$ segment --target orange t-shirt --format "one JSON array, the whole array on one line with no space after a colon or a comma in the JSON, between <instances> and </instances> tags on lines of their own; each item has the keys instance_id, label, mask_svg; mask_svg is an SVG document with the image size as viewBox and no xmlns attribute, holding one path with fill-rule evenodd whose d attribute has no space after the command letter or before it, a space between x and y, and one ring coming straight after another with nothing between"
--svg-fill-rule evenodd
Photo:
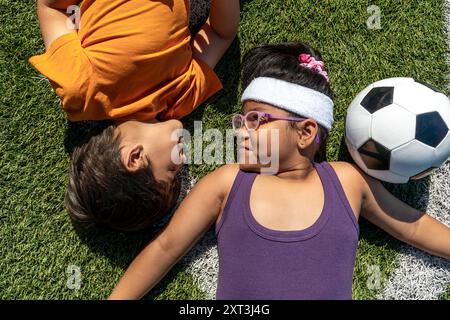
<instances>
[{"instance_id":1,"label":"orange t-shirt","mask_svg":"<svg viewBox=\"0 0 450 320\"><path fill-rule=\"evenodd\" d=\"M205 63L192 57L191 38L188 25L189 0L85 0L81 6L80 30L64 35L54 41L46 53L38 56L31 57L30 62L35 68L49 79L62 101L62 106L71 121L113 119L146 121L157 118L161 120L184 117L213 94L222 88L220 81L212 69Z\"/></svg>"}]
</instances>

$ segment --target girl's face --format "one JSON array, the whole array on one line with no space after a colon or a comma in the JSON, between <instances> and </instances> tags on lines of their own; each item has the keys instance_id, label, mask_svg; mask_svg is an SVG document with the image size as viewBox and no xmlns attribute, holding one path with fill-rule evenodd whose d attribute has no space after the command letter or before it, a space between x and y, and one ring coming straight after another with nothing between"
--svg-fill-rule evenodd
<instances>
[{"instance_id":1,"label":"girl's face","mask_svg":"<svg viewBox=\"0 0 450 320\"><path fill-rule=\"evenodd\" d=\"M317 123L311 119L296 122L293 128L291 121L270 119L261 121L259 127L255 130L248 130L244 125L238 132L238 159L241 169L248 171L253 171L273 174L285 171L295 167L301 161L306 157L313 159L317 146L314 145L314 138L317 133L318 127ZM291 115L286 111L267 104L253 101L246 101L243 106L242 114L244 115L251 111L258 111L267 113L272 115L289 117Z\"/></svg>"}]
</instances>

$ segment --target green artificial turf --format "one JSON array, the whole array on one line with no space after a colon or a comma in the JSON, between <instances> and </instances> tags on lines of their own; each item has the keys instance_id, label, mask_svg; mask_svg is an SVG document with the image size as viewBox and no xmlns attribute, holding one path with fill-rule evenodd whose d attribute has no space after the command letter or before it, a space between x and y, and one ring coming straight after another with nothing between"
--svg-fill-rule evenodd
<instances>
[{"instance_id":1,"label":"green artificial turf","mask_svg":"<svg viewBox=\"0 0 450 320\"><path fill-rule=\"evenodd\" d=\"M68 166L67 144L72 137L67 132L68 124L51 87L27 62L29 56L44 51L35 14L34 0L0 0L0 156L0 299L101 299L107 297L127 266L151 236L143 234L129 235L93 229L86 232L76 232L62 206ZM449 70L445 62L447 46L443 30L443 1L378 0L376 4L382 9L381 30L369 30L366 25L370 1L334 0L309 1L303 0L242 0L241 23L238 38L217 68L225 88L185 120L186 127L192 129L193 120L202 120L204 129L213 128L228 129L230 115L239 110L239 70L241 57L247 50L259 44L293 40L307 41L323 53L336 97L335 124L328 141L328 160L349 160L343 141L345 112L353 97L368 84L383 78L398 76L409 76L429 83L441 90L446 90L446 76ZM373 275L372 265L380 267L381 287L394 267L399 243L366 222L361 222L361 237L354 275L354 299L373 299L380 290L367 285ZM201 299L205 296L196 286L195 279L179 264L148 297L159 299ZM417 195L413 192L416 185L407 185L399 188L391 186L392 191L414 206ZM66 269L72 265L79 266L81 274L81 285L79 290L68 289L71 278ZM217 166L203 164L190 166L191 175L197 180ZM442 298L449 298L450 290Z\"/></svg>"}]
</instances>

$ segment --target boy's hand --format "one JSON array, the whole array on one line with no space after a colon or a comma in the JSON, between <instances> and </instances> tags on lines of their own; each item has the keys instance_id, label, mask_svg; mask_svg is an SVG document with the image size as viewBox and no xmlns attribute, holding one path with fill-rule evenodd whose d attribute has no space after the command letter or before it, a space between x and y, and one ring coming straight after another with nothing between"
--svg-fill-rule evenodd
<instances>
[{"instance_id":1,"label":"boy's hand","mask_svg":"<svg viewBox=\"0 0 450 320\"><path fill-rule=\"evenodd\" d=\"M46 49L48 50L53 41L65 34L77 31L73 28L72 29L68 23L68 16L66 13L68 6L79 4L80 0L37 0L36 4L39 22L42 36Z\"/></svg>"},{"instance_id":2,"label":"boy's hand","mask_svg":"<svg viewBox=\"0 0 450 320\"><path fill-rule=\"evenodd\" d=\"M237 33L240 17L240 9L239 0L212 0L209 19L198 33L193 40L193 56L200 59L206 63L212 68L214 68L233 41Z\"/></svg>"}]
</instances>

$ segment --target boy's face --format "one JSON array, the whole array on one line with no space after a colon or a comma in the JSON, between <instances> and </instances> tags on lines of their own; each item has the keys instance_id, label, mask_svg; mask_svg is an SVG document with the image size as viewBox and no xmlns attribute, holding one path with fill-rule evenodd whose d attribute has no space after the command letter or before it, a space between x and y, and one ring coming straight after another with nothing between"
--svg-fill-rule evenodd
<instances>
[{"instance_id":1,"label":"boy's face","mask_svg":"<svg viewBox=\"0 0 450 320\"><path fill-rule=\"evenodd\" d=\"M185 156L183 152L183 143L181 138L183 126L181 122L177 120L173 120L149 123L129 120L119 123L116 130L119 135L122 161L129 171L134 171L146 166L150 160L151 169L156 180L172 184L176 174L180 169L185 160Z\"/></svg>"}]
</instances>

